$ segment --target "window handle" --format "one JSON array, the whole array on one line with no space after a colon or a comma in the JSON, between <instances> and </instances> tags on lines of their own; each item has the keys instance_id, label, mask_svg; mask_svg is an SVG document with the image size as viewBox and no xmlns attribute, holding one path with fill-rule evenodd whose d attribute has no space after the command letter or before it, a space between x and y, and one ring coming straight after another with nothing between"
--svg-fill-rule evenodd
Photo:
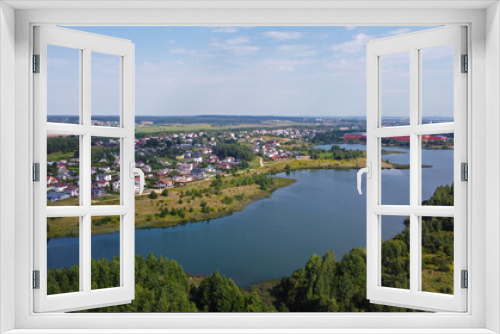
<instances>
[{"instance_id":1,"label":"window handle","mask_svg":"<svg viewBox=\"0 0 500 334\"><path fill-rule=\"evenodd\" d=\"M139 182L140 186L139 195L142 195L144 190L145 181L145 177L143 172L140 168L136 168L135 166L135 162L131 161L129 166L130 168L130 177L135 180L135 174L138 174L139 176Z\"/></svg>"},{"instance_id":2,"label":"window handle","mask_svg":"<svg viewBox=\"0 0 500 334\"><path fill-rule=\"evenodd\" d=\"M362 174L367 173L367 178L371 178L371 162L367 162L367 167L363 168L360 169L357 174L357 188L360 195L362 194L361 186L362 182Z\"/></svg>"}]
</instances>

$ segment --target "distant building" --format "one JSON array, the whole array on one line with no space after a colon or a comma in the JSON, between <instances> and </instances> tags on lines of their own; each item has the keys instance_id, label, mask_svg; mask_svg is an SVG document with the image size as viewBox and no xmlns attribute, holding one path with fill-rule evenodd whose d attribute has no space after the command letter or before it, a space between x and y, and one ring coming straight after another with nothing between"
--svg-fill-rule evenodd
<instances>
[{"instance_id":1,"label":"distant building","mask_svg":"<svg viewBox=\"0 0 500 334\"><path fill-rule=\"evenodd\" d=\"M99 198L107 195L107 190L104 188L93 188L91 191L91 197L95 198Z\"/></svg>"},{"instance_id":2,"label":"distant building","mask_svg":"<svg viewBox=\"0 0 500 334\"><path fill-rule=\"evenodd\" d=\"M446 141L447 139L447 137L446 136L434 135L428 135L426 136L421 136L423 142L424 141Z\"/></svg>"},{"instance_id":3,"label":"distant building","mask_svg":"<svg viewBox=\"0 0 500 334\"><path fill-rule=\"evenodd\" d=\"M58 192L51 192L47 194L47 200L53 202L69 198L70 196L69 194Z\"/></svg>"},{"instance_id":4,"label":"distant building","mask_svg":"<svg viewBox=\"0 0 500 334\"><path fill-rule=\"evenodd\" d=\"M192 170L191 173L192 176L197 178L198 179L204 179L206 175L204 170L199 168L196 168Z\"/></svg>"},{"instance_id":5,"label":"distant building","mask_svg":"<svg viewBox=\"0 0 500 334\"><path fill-rule=\"evenodd\" d=\"M58 182L58 179L56 177L52 176L47 176L47 186L49 186Z\"/></svg>"},{"instance_id":6,"label":"distant building","mask_svg":"<svg viewBox=\"0 0 500 334\"><path fill-rule=\"evenodd\" d=\"M344 134L343 139L346 140L353 140L366 139L366 133L356 132L352 133L348 133Z\"/></svg>"},{"instance_id":7,"label":"distant building","mask_svg":"<svg viewBox=\"0 0 500 334\"><path fill-rule=\"evenodd\" d=\"M297 157L296 155L296 160L310 160L310 156L304 155L298 155Z\"/></svg>"},{"instance_id":8,"label":"distant building","mask_svg":"<svg viewBox=\"0 0 500 334\"><path fill-rule=\"evenodd\" d=\"M64 182L58 182L54 184L54 190L57 192L62 193L68 186L68 184Z\"/></svg>"},{"instance_id":9,"label":"distant building","mask_svg":"<svg viewBox=\"0 0 500 334\"><path fill-rule=\"evenodd\" d=\"M161 180L160 180L155 183L155 187L162 188L172 188L173 186L173 181L170 179L163 179Z\"/></svg>"},{"instance_id":10,"label":"distant building","mask_svg":"<svg viewBox=\"0 0 500 334\"><path fill-rule=\"evenodd\" d=\"M95 181L95 186L99 188L109 187L109 182L105 180L100 180L96 182Z\"/></svg>"},{"instance_id":11,"label":"distant building","mask_svg":"<svg viewBox=\"0 0 500 334\"><path fill-rule=\"evenodd\" d=\"M65 194L67 194L72 197L78 197L79 195L79 188L74 186L68 186L64 191Z\"/></svg>"}]
</instances>

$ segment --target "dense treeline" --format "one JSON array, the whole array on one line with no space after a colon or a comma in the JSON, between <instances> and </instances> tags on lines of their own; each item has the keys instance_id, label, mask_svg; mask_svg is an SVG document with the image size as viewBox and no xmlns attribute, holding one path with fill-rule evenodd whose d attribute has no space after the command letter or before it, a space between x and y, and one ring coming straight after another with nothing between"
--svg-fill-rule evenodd
<instances>
[{"instance_id":1,"label":"dense treeline","mask_svg":"<svg viewBox=\"0 0 500 334\"><path fill-rule=\"evenodd\" d=\"M331 130L333 131L328 131L321 133L316 133L315 137L311 139L311 142L315 144L327 144L335 142L342 142L344 134L349 131L335 130Z\"/></svg>"},{"instance_id":2,"label":"dense treeline","mask_svg":"<svg viewBox=\"0 0 500 334\"><path fill-rule=\"evenodd\" d=\"M181 266L175 261L161 257L155 258L151 253L147 259L140 256L136 256L135 265L135 299L129 304L108 307L89 310L91 312L197 312L196 305L189 299L189 286L188 279ZM110 263L105 259L98 261L93 260L91 264L98 263L102 264L98 271L93 269L92 273L92 277L100 276L100 280L107 280L109 286L119 286L119 276L112 273L111 264L114 261L120 261L116 258ZM94 286L94 278L92 283Z\"/></svg>"},{"instance_id":3,"label":"dense treeline","mask_svg":"<svg viewBox=\"0 0 500 334\"><path fill-rule=\"evenodd\" d=\"M47 152L48 154L52 153L61 152L65 153L70 152L76 152L74 156L78 156L77 153L79 150L79 140L78 136L71 136L63 137L47 137Z\"/></svg>"},{"instance_id":4,"label":"dense treeline","mask_svg":"<svg viewBox=\"0 0 500 334\"><path fill-rule=\"evenodd\" d=\"M344 148L342 148L338 145L332 145L332 146L329 152L331 152L334 159L339 160L346 159L350 159L354 158L363 157L365 156L366 152L361 150L348 150Z\"/></svg>"},{"instance_id":5,"label":"dense treeline","mask_svg":"<svg viewBox=\"0 0 500 334\"><path fill-rule=\"evenodd\" d=\"M281 279L271 292L275 300L272 306L265 302L255 290L245 291L237 286L234 282L218 272L197 280L187 276L180 265L175 261L161 257L155 258L151 253L147 259L136 255L135 268L136 296L131 304L91 310L98 312L265 312L273 311L288 312L374 312L389 311L393 312L412 311L407 309L371 304L366 298L366 249L354 248L338 262L332 250L321 257L313 254L304 267ZM422 222L422 243L423 261L422 284L424 291L453 293L453 218L423 217ZM388 287L409 288L409 221L405 220L405 230L382 244L382 284ZM106 260L92 260L92 288L101 288L119 286L119 260L115 258L110 262ZM78 267L74 266L68 269L49 270L48 281L48 294L78 291ZM423 203L437 205L453 205L453 185L438 187L432 197Z\"/></svg>"},{"instance_id":6,"label":"dense treeline","mask_svg":"<svg viewBox=\"0 0 500 334\"><path fill-rule=\"evenodd\" d=\"M227 157L231 157L238 158L242 160L247 162L253 160L253 152L246 146L238 144L219 144L213 148L213 153L221 159L223 159Z\"/></svg>"},{"instance_id":7,"label":"dense treeline","mask_svg":"<svg viewBox=\"0 0 500 334\"><path fill-rule=\"evenodd\" d=\"M357 312L361 311L378 312L384 311L389 312L407 311L406 309L372 304L366 299L366 250L355 248L343 257L341 261L337 261L333 252L327 252L322 258L317 255L312 255L305 267L294 272L291 276L287 276L282 279L277 289L277 293L280 303L278 307L278 311L307 312Z\"/></svg>"},{"instance_id":8,"label":"dense treeline","mask_svg":"<svg viewBox=\"0 0 500 334\"><path fill-rule=\"evenodd\" d=\"M322 149L309 148L308 151L304 151L303 153L309 155L313 159L326 159L345 160L358 158L366 156L366 152L361 150L349 150L342 148L338 145L332 145L331 149L327 151Z\"/></svg>"},{"instance_id":9,"label":"dense treeline","mask_svg":"<svg viewBox=\"0 0 500 334\"><path fill-rule=\"evenodd\" d=\"M192 289L192 297L196 304L199 311L204 312L268 312L275 311L274 307L265 304L255 291L249 293L244 291L235 284L233 280L227 278L217 271L213 274L203 279L199 287Z\"/></svg>"}]
</instances>

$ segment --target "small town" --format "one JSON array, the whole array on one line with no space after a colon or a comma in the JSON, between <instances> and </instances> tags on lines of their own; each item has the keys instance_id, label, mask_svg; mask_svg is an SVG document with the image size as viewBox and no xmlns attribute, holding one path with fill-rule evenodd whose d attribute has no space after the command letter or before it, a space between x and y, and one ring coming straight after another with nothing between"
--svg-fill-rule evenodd
<instances>
[{"instance_id":1,"label":"small town","mask_svg":"<svg viewBox=\"0 0 500 334\"><path fill-rule=\"evenodd\" d=\"M366 132L360 132L360 126L350 124L331 127L288 127L273 129L264 128L248 130L238 129L211 131L176 132L167 134L152 135L140 132L135 141L136 167L141 169L145 174L147 191L153 191L184 186L188 183L210 179L217 175L227 175L245 171L262 169L265 165L273 165L273 162L300 161L315 159L314 144L335 140L339 142L364 144L366 140ZM117 199L120 191L120 171L119 140L114 138L92 138L91 196L93 200L106 199ZM47 171L47 200L49 205L54 205L57 201L67 200L69 206L79 198L79 158L76 150L56 160L52 160L49 151ZM447 136L432 136L422 137L422 141L442 142L447 143ZM409 136L390 138L399 145L409 145ZM136 125L139 130L153 126L152 122L143 121ZM95 125L106 126L116 126L115 122L94 121ZM139 180L136 178L135 189L139 190ZM386 143L391 143L387 138Z\"/></svg>"},{"instance_id":2,"label":"small town","mask_svg":"<svg viewBox=\"0 0 500 334\"><path fill-rule=\"evenodd\" d=\"M315 138L317 134L324 133L328 130L289 128L279 129L264 129L248 131L196 132L184 132L155 136L146 135L135 140L136 167L141 169L145 174L148 189L159 189L181 187L191 182L209 179L219 174L225 175L231 172L246 169L263 167L263 161L307 160L311 157L304 153L304 144L310 145L310 139ZM97 199L120 194L120 168L119 143L118 139L97 138L92 140L92 159L91 176L92 180L91 197ZM49 204L66 199L79 197L79 157L75 156L51 161L49 152L47 183L47 200ZM235 156L216 148L225 146L222 142L237 148ZM355 125L352 129L341 126L340 131L359 129ZM135 190L139 190L139 182L137 178ZM256 159L260 162L256 165L251 162ZM102 122L98 124L112 126Z\"/></svg>"}]
</instances>

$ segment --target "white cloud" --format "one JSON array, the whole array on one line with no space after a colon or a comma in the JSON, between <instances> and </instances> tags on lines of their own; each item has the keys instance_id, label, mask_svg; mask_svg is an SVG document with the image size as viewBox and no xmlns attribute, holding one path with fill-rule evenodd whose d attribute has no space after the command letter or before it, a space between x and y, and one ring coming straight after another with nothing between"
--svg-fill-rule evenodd
<instances>
[{"instance_id":1,"label":"white cloud","mask_svg":"<svg viewBox=\"0 0 500 334\"><path fill-rule=\"evenodd\" d=\"M215 33L235 33L239 31L239 29L235 27L227 26L223 26L219 27L216 27L211 29L212 32Z\"/></svg>"},{"instance_id":2,"label":"white cloud","mask_svg":"<svg viewBox=\"0 0 500 334\"><path fill-rule=\"evenodd\" d=\"M409 28L399 28L401 29L397 29L389 32L390 35L398 35L407 33L411 31Z\"/></svg>"},{"instance_id":3,"label":"white cloud","mask_svg":"<svg viewBox=\"0 0 500 334\"><path fill-rule=\"evenodd\" d=\"M237 38L228 39L222 42L215 42L209 45L229 52L236 56L243 56L251 54L260 50L259 46L249 45L250 39L243 37L235 37Z\"/></svg>"},{"instance_id":4,"label":"white cloud","mask_svg":"<svg viewBox=\"0 0 500 334\"><path fill-rule=\"evenodd\" d=\"M336 51L338 51L342 53L357 53L363 51L365 46L371 38L371 37L363 33L358 33L352 40L336 45L332 46L331 50Z\"/></svg>"},{"instance_id":5,"label":"white cloud","mask_svg":"<svg viewBox=\"0 0 500 334\"><path fill-rule=\"evenodd\" d=\"M304 45L282 45L277 48L278 53L279 52L286 53L288 56L293 57L310 57L314 56L318 54L318 51L313 48L312 46Z\"/></svg>"},{"instance_id":6,"label":"white cloud","mask_svg":"<svg viewBox=\"0 0 500 334\"><path fill-rule=\"evenodd\" d=\"M274 31L269 31L263 33L264 36L272 39L281 40L286 40L297 39L303 37L304 34L300 32L294 32Z\"/></svg>"},{"instance_id":7,"label":"white cloud","mask_svg":"<svg viewBox=\"0 0 500 334\"><path fill-rule=\"evenodd\" d=\"M351 31L355 29L356 28L358 27L356 26L345 26L345 28L347 31Z\"/></svg>"}]
</instances>

